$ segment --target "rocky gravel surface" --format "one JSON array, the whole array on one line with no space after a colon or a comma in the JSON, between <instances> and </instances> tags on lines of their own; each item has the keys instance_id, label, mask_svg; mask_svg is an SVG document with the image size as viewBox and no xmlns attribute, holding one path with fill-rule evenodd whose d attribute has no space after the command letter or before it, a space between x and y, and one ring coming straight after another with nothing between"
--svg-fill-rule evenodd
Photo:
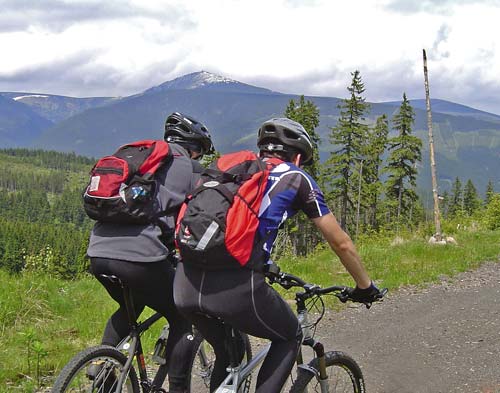
<instances>
[{"instance_id":1,"label":"rocky gravel surface","mask_svg":"<svg viewBox=\"0 0 500 393\"><path fill-rule=\"evenodd\" d=\"M486 263L477 270L463 273L451 279L443 277L440 283L423 288L407 287L390 293L385 300L368 310L363 306L353 305L338 313L328 313L321 324L318 334L327 349L347 352L361 364L368 392L392 393L443 392L478 392L487 393L500 392L500 263Z\"/></svg>"}]
</instances>

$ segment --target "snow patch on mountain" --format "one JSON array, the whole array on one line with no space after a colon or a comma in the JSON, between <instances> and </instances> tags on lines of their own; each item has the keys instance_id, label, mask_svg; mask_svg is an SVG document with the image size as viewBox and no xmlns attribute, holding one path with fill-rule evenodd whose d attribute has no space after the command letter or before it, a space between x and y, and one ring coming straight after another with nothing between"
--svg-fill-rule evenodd
<instances>
[{"instance_id":1,"label":"snow patch on mountain","mask_svg":"<svg viewBox=\"0 0 500 393\"><path fill-rule=\"evenodd\" d=\"M192 89L204 86L209 84L228 83L240 83L236 81L222 76L221 76L210 73L205 71L203 71L194 74L186 75L186 77L192 75L191 87L186 87ZM181 77L177 79L182 79Z\"/></svg>"},{"instance_id":2,"label":"snow patch on mountain","mask_svg":"<svg viewBox=\"0 0 500 393\"><path fill-rule=\"evenodd\" d=\"M150 93L155 93L168 90L183 90L206 89L224 91L228 92L229 91L249 93L280 94L270 90L250 85L222 76L205 71L199 71L182 76L149 89L139 95Z\"/></svg>"},{"instance_id":3,"label":"snow patch on mountain","mask_svg":"<svg viewBox=\"0 0 500 393\"><path fill-rule=\"evenodd\" d=\"M42 95L34 94L32 95L25 95L14 97L13 96L13 100L17 101L26 98L48 98L50 97L46 95Z\"/></svg>"}]
</instances>

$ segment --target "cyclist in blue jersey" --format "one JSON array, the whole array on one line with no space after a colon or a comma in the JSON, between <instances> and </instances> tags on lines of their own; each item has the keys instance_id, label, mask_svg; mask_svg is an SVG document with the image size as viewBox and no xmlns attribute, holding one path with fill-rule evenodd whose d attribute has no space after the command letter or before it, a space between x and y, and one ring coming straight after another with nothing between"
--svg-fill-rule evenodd
<instances>
[{"instance_id":1,"label":"cyclist in blue jersey","mask_svg":"<svg viewBox=\"0 0 500 393\"><path fill-rule=\"evenodd\" d=\"M211 391L215 390L225 377L229 359L225 346L225 333L221 319L239 330L251 335L271 340L272 344L257 378L256 393L280 392L293 366L302 338L299 323L291 308L265 280L265 265L270 263L270 255L279 229L284 221L301 210L313 221L356 283L356 287L350 296L359 301L373 301L379 290L370 279L351 239L341 228L325 203L323 194L312 177L299 167L312 161L313 147L309 136L301 124L286 118L275 118L262 123L258 135L258 147L264 160L272 163L272 167L259 213L259 223L258 234L264 241L258 260L250 261L247 268L220 270L206 270L184 262L178 265L174 283L174 299L178 308L198 329L214 348L217 357L211 380Z\"/></svg>"}]
</instances>

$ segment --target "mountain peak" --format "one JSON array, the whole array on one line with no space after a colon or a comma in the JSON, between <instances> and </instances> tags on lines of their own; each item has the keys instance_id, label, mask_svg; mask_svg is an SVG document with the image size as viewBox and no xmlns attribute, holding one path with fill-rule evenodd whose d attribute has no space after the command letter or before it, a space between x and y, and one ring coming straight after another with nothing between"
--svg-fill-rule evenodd
<instances>
[{"instance_id":1,"label":"mountain peak","mask_svg":"<svg viewBox=\"0 0 500 393\"><path fill-rule=\"evenodd\" d=\"M235 80L222 76L218 75L217 75L204 70L184 75L147 90L143 93L155 93L170 90L183 90L206 89L214 91L235 92L263 94L280 94L267 89L258 87L239 82Z\"/></svg>"},{"instance_id":2,"label":"mountain peak","mask_svg":"<svg viewBox=\"0 0 500 393\"><path fill-rule=\"evenodd\" d=\"M185 75L182 77L176 79L172 82L176 81L181 82L190 82L190 86L186 88L192 89L202 87L211 84L219 84L238 83L237 81L218 75L203 70L201 71Z\"/></svg>"}]
</instances>

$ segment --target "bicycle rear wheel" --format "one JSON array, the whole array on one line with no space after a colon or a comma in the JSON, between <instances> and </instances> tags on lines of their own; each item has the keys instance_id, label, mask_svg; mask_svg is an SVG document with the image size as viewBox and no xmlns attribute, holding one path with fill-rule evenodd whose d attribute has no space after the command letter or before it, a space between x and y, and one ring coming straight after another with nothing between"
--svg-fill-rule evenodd
<instances>
[{"instance_id":1,"label":"bicycle rear wheel","mask_svg":"<svg viewBox=\"0 0 500 393\"><path fill-rule=\"evenodd\" d=\"M350 356L342 352L330 351L325 354L329 389L329 393L345 393L349 392L360 393L365 393L364 381L360 367ZM297 374L297 378L290 390L290 393L321 392L318 367L318 359L314 358L308 365L309 369L303 368L299 368Z\"/></svg>"},{"instance_id":2,"label":"bicycle rear wheel","mask_svg":"<svg viewBox=\"0 0 500 393\"><path fill-rule=\"evenodd\" d=\"M188 393L208 393L210 390L210 381L215 360L215 354L211 345L198 334L195 338L193 354L190 365L191 372L189 377L188 386ZM247 335L243 333L240 333L245 350L245 354L242 363L243 364L247 363L252 357L252 351L249 339ZM247 378L248 382L241 388L241 392L245 393L249 392L250 386L250 376Z\"/></svg>"},{"instance_id":3,"label":"bicycle rear wheel","mask_svg":"<svg viewBox=\"0 0 500 393\"><path fill-rule=\"evenodd\" d=\"M120 374L127 360L126 356L115 348L110 346L101 345L89 348L80 352L71 359L62 370L56 380L52 389L52 393L58 393L69 392L74 393L83 392L102 393L115 392ZM132 365L122 388L122 393L140 393L137 375Z\"/></svg>"}]
</instances>

